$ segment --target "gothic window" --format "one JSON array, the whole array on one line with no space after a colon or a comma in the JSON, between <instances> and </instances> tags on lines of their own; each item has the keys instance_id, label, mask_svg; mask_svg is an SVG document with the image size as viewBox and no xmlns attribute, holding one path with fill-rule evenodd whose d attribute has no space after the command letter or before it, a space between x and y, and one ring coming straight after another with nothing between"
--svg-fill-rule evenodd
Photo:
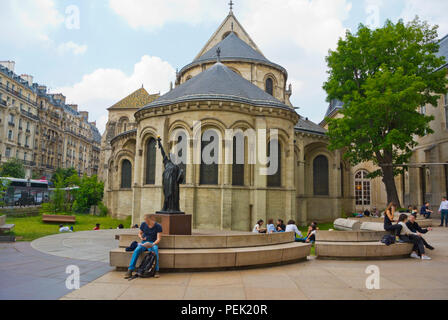
<instances>
[{"instance_id":1,"label":"gothic window","mask_svg":"<svg viewBox=\"0 0 448 320\"><path fill-rule=\"evenodd\" d=\"M178 166L183 170L183 181L181 181L181 184L185 184L186 182L186 176L187 170L186 161L181 160L179 164L178 162ZM177 143L180 144L184 139L187 140L187 138L185 134L182 134L178 136ZM184 150L180 149L177 155L178 159L183 159L185 158L184 153L183 155Z\"/></svg>"},{"instance_id":2,"label":"gothic window","mask_svg":"<svg viewBox=\"0 0 448 320\"><path fill-rule=\"evenodd\" d=\"M368 177L368 172L364 170L360 170L362 171L358 171L355 175L355 201L356 205L361 206L369 206L371 203L371 181Z\"/></svg>"},{"instance_id":3,"label":"gothic window","mask_svg":"<svg viewBox=\"0 0 448 320\"><path fill-rule=\"evenodd\" d=\"M277 144L278 146L277 159L271 159L271 161L277 161L277 170L274 174L270 175L267 176L267 186L270 187L281 187L282 183L281 175L282 171L282 148L280 142L277 140L273 140L268 143L268 157L271 157L271 144ZM270 167L274 164L270 163Z\"/></svg>"},{"instance_id":4,"label":"gothic window","mask_svg":"<svg viewBox=\"0 0 448 320\"><path fill-rule=\"evenodd\" d=\"M244 186L244 168L245 170L244 158L245 150L244 135L241 137L243 138L235 136L233 139L233 151L232 174L232 185L237 186Z\"/></svg>"},{"instance_id":5,"label":"gothic window","mask_svg":"<svg viewBox=\"0 0 448 320\"><path fill-rule=\"evenodd\" d=\"M265 90L268 94L273 95L273 82L272 77L271 79L270 77L266 79L265 86Z\"/></svg>"},{"instance_id":6,"label":"gothic window","mask_svg":"<svg viewBox=\"0 0 448 320\"><path fill-rule=\"evenodd\" d=\"M204 141L204 137L202 137L201 142L201 154L200 177L200 185L218 185L218 163L215 162L211 163L204 158L204 149L209 145L213 143L219 142L218 139L219 139L218 135L215 131L209 138ZM215 155L216 149L215 147L209 154L205 156L212 158L220 157L219 155Z\"/></svg>"},{"instance_id":7,"label":"gothic window","mask_svg":"<svg viewBox=\"0 0 448 320\"><path fill-rule=\"evenodd\" d=\"M323 196L329 196L329 165L327 157L320 155L314 159L313 164L313 183L314 195Z\"/></svg>"},{"instance_id":8,"label":"gothic window","mask_svg":"<svg viewBox=\"0 0 448 320\"><path fill-rule=\"evenodd\" d=\"M131 188L132 182L132 166L130 161L129 160L125 160L122 162L121 175L121 188L126 189L127 189Z\"/></svg>"},{"instance_id":9,"label":"gothic window","mask_svg":"<svg viewBox=\"0 0 448 320\"><path fill-rule=\"evenodd\" d=\"M150 185L154 185L155 183L156 161L156 140L152 138L147 142L146 149L146 178L145 180L146 184Z\"/></svg>"}]
</instances>

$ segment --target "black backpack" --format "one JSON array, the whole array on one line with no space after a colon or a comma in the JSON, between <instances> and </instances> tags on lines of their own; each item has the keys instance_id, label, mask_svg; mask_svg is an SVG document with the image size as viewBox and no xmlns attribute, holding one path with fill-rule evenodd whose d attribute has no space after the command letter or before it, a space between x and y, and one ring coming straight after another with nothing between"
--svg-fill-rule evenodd
<instances>
[{"instance_id":1,"label":"black backpack","mask_svg":"<svg viewBox=\"0 0 448 320\"><path fill-rule=\"evenodd\" d=\"M381 242L385 244L387 246L392 245L390 244L395 244L396 240L395 236L391 235L384 235L382 239L381 238Z\"/></svg>"},{"instance_id":2,"label":"black backpack","mask_svg":"<svg viewBox=\"0 0 448 320\"><path fill-rule=\"evenodd\" d=\"M157 257L156 256L154 252L148 252L144 257L140 265L136 271L136 275L132 278L136 278L138 277L143 278L147 278L154 277L156 270Z\"/></svg>"}]
</instances>

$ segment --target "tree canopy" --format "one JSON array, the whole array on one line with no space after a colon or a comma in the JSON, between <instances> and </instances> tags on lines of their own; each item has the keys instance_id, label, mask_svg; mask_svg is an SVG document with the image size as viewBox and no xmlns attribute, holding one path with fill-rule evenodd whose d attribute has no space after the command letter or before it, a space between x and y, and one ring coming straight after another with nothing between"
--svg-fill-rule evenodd
<instances>
[{"instance_id":1,"label":"tree canopy","mask_svg":"<svg viewBox=\"0 0 448 320\"><path fill-rule=\"evenodd\" d=\"M25 169L23 163L19 160L15 158L12 158L0 166L0 177L5 177L23 179L25 178Z\"/></svg>"},{"instance_id":2,"label":"tree canopy","mask_svg":"<svg viewBox=\"0 0 448 320\"><path fill-rule=\"evenodd\" d=\"M361 24L355 34L347 32L344 39L340 39L336 51L330 51L327 60L330 75L324 86L328 96L328 101L341 100L345 106L341 109L342 118L327 119L330 141L330 149L344 149L344 157L355 165L362 162L371 161L380 167L378 171L371 173L371 177L382 176L385 183L388 201L400 202L393 177L402 171L402 164L407 164L416 145L416 137L434 133L429 126L434 117L419 113L418 106L427 105L437 106L438 95L446 93L447 79L447 70L441 67L446 63L444 58L437 55L439 48L437 30L438 26L431 26L417 18L407 24L400 20L396 24L388 20L383 27L373 30Z\"/></svg>"}]
</instances>

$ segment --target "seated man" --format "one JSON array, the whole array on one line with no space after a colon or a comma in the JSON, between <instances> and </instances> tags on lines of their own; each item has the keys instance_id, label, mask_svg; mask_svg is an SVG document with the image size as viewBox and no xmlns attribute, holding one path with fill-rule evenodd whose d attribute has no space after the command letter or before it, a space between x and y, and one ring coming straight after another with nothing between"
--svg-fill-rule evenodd
<instances>
[{"instance_id":1,"label":"seated man","mask_svg":"<svg viewBox=\"0 0 448 320\"><path fill-rule=\"evenodd\" d=\"M285 225L283 220L282 219L278 219L277 222L276 231L279 232L285 232L286 229L286 225Z\"/></svg>"},{"instance_id":2,"label":"seated man","mask_svg":"<svg viewBox=\"0 0 448 320\"><path fill-rule=\"evenodd\" d=\"M432 230L432 228L430 228L424 229L420 227L416 221L416 215L412 214L408 217L408 221L406 222L406 226L408 227L410 231L416 233L425 234ZM433 247L427 243L427 241L422 237L423 244L424 244L426 248L430 250L434 250L434 247Z\"/></svg>"},{"instance_id":3,"label":"seated man","mask_svg":"<svg viewBox=\"0 0 448 320\"><path fill-rule=\"evenodd\" d=\"M427 219L429 219L431 215L433 212L433 211L429 209L430 205L428 201L424 206L422 206L420 211L420 215L424 216Z\"/></svg>"},{"instance_id":4,"label":"seated man","mask_svg":"<svg viewBox=\"0 0 448 320\"><path fill-rule=\"evenodd\" d=\"M426 255L423 240L420 233L418 231L417 233L413 232L408 228L406 224L408 220L407 214L402 214L399 216L399 220L398 224L403 228L400 231L399 237L401 241L413 244L413 251L409 257L424 260L431 260L431 258Z\"/></svg>"},{"instance_id":5,"label":"seated man","mask_svg":"<svg viewBox=\"0 0 448 320\"><path fill-rule=\"evenodd\" d=\"M142 242L134 252L127 272L124 279L132 278L134 269L135 270L137 261L141 253L147 251L151 251L155 253L157 261L156 268L155 278L159 278L159 263L158 244L160 243L162 236L162 226L155 221L155 215L151 214L147 214L144 218L145 222L141 223L140 230L138 235Z\"/></svg>"}]
</instances>

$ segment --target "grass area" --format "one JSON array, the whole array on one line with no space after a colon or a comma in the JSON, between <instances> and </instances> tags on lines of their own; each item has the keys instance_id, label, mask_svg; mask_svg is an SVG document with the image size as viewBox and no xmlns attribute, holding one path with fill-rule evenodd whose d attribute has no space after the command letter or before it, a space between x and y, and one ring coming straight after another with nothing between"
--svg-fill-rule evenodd
<instances>
[{"instance_id":1,"label":"grass area","mask_svg":"<svg viewBox=\"0 0 448 320\"><path fill-rule=\"evenodd\" d=\"M14 233L19 239L21 241L31 241L42 237L59 233L59 223L55 223L51 224L42 222L42 215L31 217L13 217L7 218L7 224L15 224ZM69 214L76 216L76 224L73 224L74 231L85 231L92 230L98 222L101 226L101 229L116 229L119 224L123 224L125 228L130 228L131 224L131 217L129 217L125 220L119 220L106 216L102 217L92 216L85 214ZM70 224L64 224L64 226L70 226Z\"/></svg>"},{"instance_id":2,"label":"grass area","mask_svg":"<svg viewBox=\"0 0 448 320\"><path fill-rule=\"evenodd\" d=\"M332 222L330 223L322 223L318 224L319 231L320 230L327 230L335 228ZM308 227L307 226L305 227L299 227L299 229L302 233L305 237L308 231ZM311 256L315 256L315 244L313 244L311 248L311 252L310 254Z\"/></svg>"}]
</instances>

